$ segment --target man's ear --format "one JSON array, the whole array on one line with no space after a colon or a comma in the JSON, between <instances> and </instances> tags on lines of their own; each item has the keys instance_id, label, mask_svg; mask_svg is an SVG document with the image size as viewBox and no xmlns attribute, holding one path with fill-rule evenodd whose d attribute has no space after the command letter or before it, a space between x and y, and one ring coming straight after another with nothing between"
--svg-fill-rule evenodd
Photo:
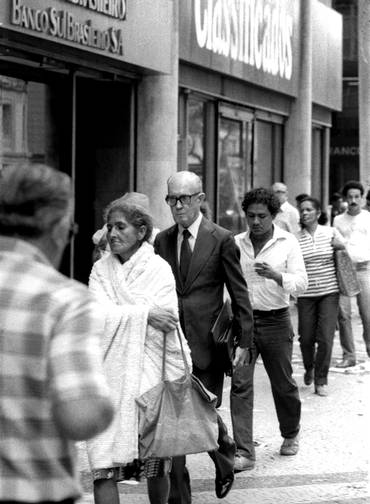
<instances>
[{"instance_id":1,"label":"man's ear","mask_svg":"<svg viewBox=\"0 0 370 504\"><path fill-rule=\"evenodd\" d=\"M204 201L206 196L204 192L200 192L198 196L198 197L200 201L200 202Z\"/></svg>"},{"instance_id":2,"label":"man's ear","mask_svg":"<svg viewBox=\"0 0 370 504\"><path fill-rule=\"evenodd\" d=\"M70 225L68 217L65 217L51 226L49 233L50 238L55 246L62 252L66 246L68 242L68 237Z\"/></svg>"}]
</instances>

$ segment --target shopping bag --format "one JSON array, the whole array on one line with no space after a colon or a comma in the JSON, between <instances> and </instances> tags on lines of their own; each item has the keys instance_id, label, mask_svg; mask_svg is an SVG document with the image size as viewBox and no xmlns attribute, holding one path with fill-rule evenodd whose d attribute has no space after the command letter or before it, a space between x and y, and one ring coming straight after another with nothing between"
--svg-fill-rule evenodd
<instances>
[{"instance_id":1,"label":"shopping bag","mask_svg":"<svg viewBox=\"0 0 370 504\"><path fill-rule=\"evenodd\" d=\"M181 346L185 372L181 378L171 381L166 379L165 374L165 336L163 351L164 355L161 382L143 394L136 400L139 410L139 458L144 459L151 457L169 457L211 451L218 448L218 427L216 405L217 397L205 388L198 378L191 374L186 362L182 346Z\"/></svg>"},{"instance_id":2,"label":"shopping bag","mask_svg":"<svg viewBox=\"0 0 370 504\"><path fill-rule=\"evenodd\" d=\"M357 295L360 291L359 285L355 268L350 257L345 249L339 249L335 250L334 254L336 269L336 273L340 294L347 296L352 296Z\"/></svg>"},{"instance_id":3,"label":"shopping bag","mask_svg":"<svg viewBox=\"0 0 370 504\"><path fill-rule=\"evenodd\" d=\"M225 374L231 376L232 372L232 365L234 356L235 342L233 331L233 315L230 301L226 300L223 305L211 330L212 337L215 345L218 365L224 370Z\"/></svg>"}]
</instances>

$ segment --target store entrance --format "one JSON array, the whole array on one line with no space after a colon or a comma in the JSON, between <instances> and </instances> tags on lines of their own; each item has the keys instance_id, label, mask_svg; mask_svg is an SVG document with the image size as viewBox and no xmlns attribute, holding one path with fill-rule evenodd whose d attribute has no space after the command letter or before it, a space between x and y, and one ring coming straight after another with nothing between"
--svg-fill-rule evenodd
<instances>
[{"instance_id":1,"label":"store entrance","mask_svg":"<svg viewBox=\"0 0 370 504\"><path fill-rule=\"evenodd\" d=\"M75 192L75 219L80 231L65 251L60 269L65 274L87 283L91 269L93 248L92 234L103 225L102 210L111 201L132 188L133 155L132 84L128 81L123 82L104 79L99 75L94 78L73 74L67 68L62 71L29 69L26 65L8 65L9 73L0 72L0 165L4 166L25 163L43 163L69 174L73 180Z\"/></svg>"},{"instance_id":2,"label":"store entrance","mask_svg":"<svg viewBox=\"0 0 370 504\"><path fill-rule=\"evenodd\" d=\"M92 236L103 224L102 213L105 206L114 199L121 196L130 189L132 162L131 135L131 85L120 82L102 81L83 78L76 78L75 154L75 219L79 227L79 231L74 241L73 260L73 276L83 282L87 282L91 270L93 247Z\"/></svg>"}]
</instances>

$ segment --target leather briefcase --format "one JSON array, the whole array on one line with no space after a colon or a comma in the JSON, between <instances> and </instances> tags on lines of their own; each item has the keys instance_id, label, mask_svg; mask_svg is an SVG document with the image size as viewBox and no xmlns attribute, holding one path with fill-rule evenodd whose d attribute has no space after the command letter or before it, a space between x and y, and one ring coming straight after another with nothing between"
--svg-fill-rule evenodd
<instances>
[{"instance_id":1,"label":"leather briefcase","mask_svg":"<svg viewBox=\"0 0 370 504\"><path fill-rule=\"evenodd\" d=\"M212 336L216 347L217 359L219 364L223 369L226 375L232 375L232 365L234 354L235 341L233 331L233 315L230 301L226 300L223 305L211 330Z\"/></svg>"}]
</instances>

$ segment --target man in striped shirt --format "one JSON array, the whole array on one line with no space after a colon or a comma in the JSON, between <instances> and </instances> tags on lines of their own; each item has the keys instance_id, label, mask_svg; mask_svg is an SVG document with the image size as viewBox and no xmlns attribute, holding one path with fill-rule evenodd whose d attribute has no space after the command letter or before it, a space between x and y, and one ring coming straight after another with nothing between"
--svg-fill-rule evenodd
<instances>
[{"instance_id":1,"label":"man in striped shirt","mask_svg":"<svg viewBox=\"0 0 370 504\"><path fill-rule=\"evenodd\" d=\"M107 428L114 414L103 372L99 338L102 327L97 306L85 286L60 274L57 269L71 229L72 205L71 180L67 175L42 165L33 165L26 167L6 167L0 173L0 428L1 433L0 454L0 502L24 503L49 502L72 503L81 494L76 476L74 441L90 438Z\"/></svg>"}]
</instances>

